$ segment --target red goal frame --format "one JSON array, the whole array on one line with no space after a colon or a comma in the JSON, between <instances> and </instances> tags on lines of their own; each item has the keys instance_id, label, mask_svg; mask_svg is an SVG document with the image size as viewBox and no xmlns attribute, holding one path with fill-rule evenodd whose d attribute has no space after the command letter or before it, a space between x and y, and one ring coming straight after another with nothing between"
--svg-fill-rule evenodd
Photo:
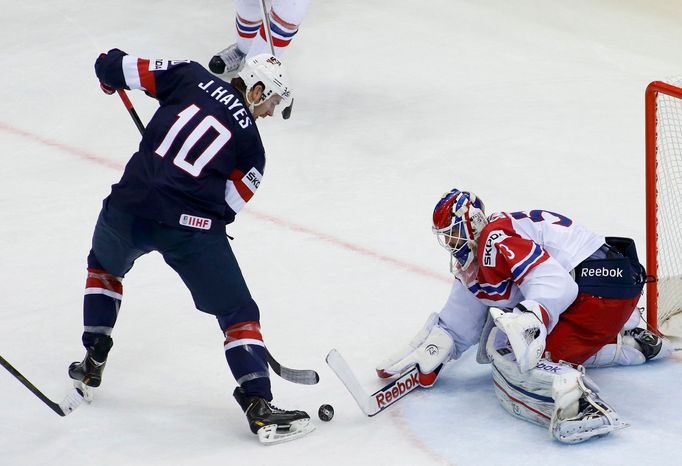
<instances>
[{"instance_id":1,"label":"red goal frame","mask_svg":"<svg viewBox=\"0 0 682 466\"><path fill-rule=\"evenodd\" d=\"M657 178L656 174L657 160L657 94L665 94L672 97L682 99L682 89L673 85L659 81L654 81L647 86L645 94L645 118L646 162L645 175L646 205L646 267L648 275L653 278L647 281L647 323L650 330L658 332L658 272L657 249L657 188L656 184Z\"/></svg>"}]
</instances>

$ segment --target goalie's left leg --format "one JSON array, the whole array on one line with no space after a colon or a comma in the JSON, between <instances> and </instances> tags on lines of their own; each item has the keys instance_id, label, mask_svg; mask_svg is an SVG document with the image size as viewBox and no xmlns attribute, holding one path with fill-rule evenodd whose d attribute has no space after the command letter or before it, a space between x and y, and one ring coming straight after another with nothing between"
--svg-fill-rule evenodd
<instances>
[{"instance_id":1,"label":"goalie's left leg","mask_svg":"<svg viewBox=\"0 0 682 466\"><path fill-rule=\"evenodd\" d=\"M598 387L581 371L566 363L555 363L544 359L534 368L527 372L520 371L511 351L504 344L503 334L498 339L498 330L494 328L488 341L487 350L493 365L493 378L496 395L504 409L514 416L527 421L548 427L551 435L557 440L563 443L580 443L594 437L604 436L611 432L629 426L623 422L612 408L598 396Z\"/></svg>"}]
</instances>

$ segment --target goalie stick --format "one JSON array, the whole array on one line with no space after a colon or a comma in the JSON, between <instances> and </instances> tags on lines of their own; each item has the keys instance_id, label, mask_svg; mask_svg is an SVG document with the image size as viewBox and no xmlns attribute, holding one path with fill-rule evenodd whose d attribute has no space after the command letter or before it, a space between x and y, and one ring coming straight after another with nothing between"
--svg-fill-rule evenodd
<instances>
[{"instance_id":1,"label":"goalie stick","mask_svg":"<svg viewBox=\"0 0 682 466\"><path fill-rule=\"evenodd\" d=\"M83 392L78 389L74 389L74 391L67 395L61 403L57 403L51 400L45 395L5 359L0 355L0 364L4 367L20 382L57 414L61 416L65 416L73 411L84 401Z\"/></svg>"},{"instance_id":2,"label":"goalie stick","mask_svg":"<svg viewBox=\"0 0 682 466\"><path fill-rule=\"evenodd\" d=\"M341 381L353 397L364 414L371 417L384 410L412 391L420 385L418 380L419 372L418 368L414 366L400 375L397 379L370 395L368 395L345 360L336 349L332 349L326 356L326 362Z\"/></svg>"}]
</instances>

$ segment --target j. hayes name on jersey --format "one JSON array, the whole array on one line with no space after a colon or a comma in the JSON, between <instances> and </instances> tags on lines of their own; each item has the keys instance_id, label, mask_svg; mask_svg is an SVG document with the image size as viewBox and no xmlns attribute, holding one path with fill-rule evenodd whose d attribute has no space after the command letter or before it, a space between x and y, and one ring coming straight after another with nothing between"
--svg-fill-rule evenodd
<instances>
[{"instance_id":1,"label":"j. hayes name on jersey","mask_svg":"<svg viewBox=\"0 0 682 466\"><path fill-rule=\"evenodd\" d=\"M253 124L252 120L244 106L236 96L236 94L229 89L225 88L218 84L213 79L205 83L199 83L198 87L203 90L220 103L226 106L231 111L233 116L240 126L240 127L245 128Z\"/></svg>"}]
</instances>

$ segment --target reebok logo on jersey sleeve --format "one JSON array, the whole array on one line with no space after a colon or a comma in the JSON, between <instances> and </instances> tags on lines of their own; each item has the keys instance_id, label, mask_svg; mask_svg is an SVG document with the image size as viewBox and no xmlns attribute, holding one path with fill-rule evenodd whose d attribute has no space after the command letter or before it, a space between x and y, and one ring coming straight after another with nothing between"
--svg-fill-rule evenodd
<instances>
[{"instance_id":1,"label":"reebok logo on jersey sleeve","mask_svg":"<svg viewBox=\"0 0 682 466\"><path fill-rule=\"evenodd\" d=\"M482 262L484 267L495 267L496 265L497 249L494 245L504 240L508 236L500 230L495 230L490 233L487 238L485 244L483 254L483 258Z\"/></svg>"},{"instance_id":2,"label":"reebok logo on jersey sleeve","mask_svg":"<svg viewBox=\"0 0 682 466\"><path fill-rule=\"evenodd\" d=\"M262 174L254 167L242 178L242 182L250 189L252 193L255 193L259 186L262 178Z\"/></svg>"}]
</instances>

